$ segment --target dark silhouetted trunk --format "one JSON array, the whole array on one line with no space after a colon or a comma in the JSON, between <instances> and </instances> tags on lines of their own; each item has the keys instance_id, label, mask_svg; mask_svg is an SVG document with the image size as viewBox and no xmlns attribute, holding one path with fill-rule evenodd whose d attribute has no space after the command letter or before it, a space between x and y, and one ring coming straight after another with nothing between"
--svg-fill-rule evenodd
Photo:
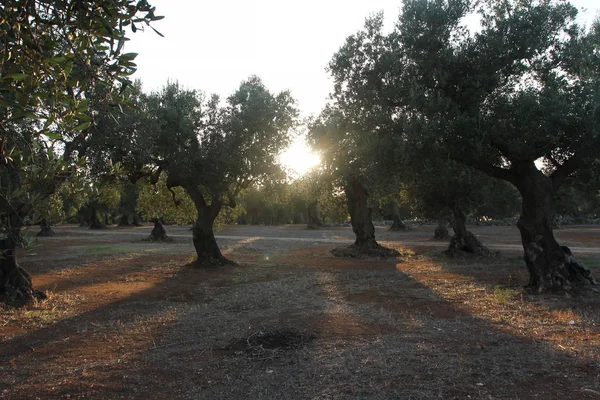
<instances>
[{"instance_id":1,"label":"dark silhouetted trunk","mask_svg":"<svg viewBox=\"0 0 600 400\"><path fill-rule=\"evenodd\" d=\"M193 228L193 242L198 257L198 261L203 264L218 265L234 264L223 256L214 236L213 226L214 222L222 207L222 203L218 200L213 199L211 205L206 205L203 199L193 199L196 205L198 214L196 223Z\"/></svg>"},{"instance_id":2,"label":"dark silhouetted trunk","mask_svg":"<svg viewBox=\"0 0 600 400\"><path fill-rule=\"evenodd\" d=\"M307 206L307 229L317 229L322 225L319 214L318 204L317 200L310 200Z\"/></svg>"},{"instance_id":3,"label":"dark silhouetted trunk","mask_svg":"<svg viewBox=\"0 0 600 400\"><path fill-rule=\"evenodd\" d=\"M26 303L36 298L41 299L47 297L41 292L33 289L31 276L18 265L16 254L17 246L21 245L21 230L28 206L12 198L9 204L5 197L0 197L0 209L5 210L2 221L2 228L0 242L0 302L13 303ZM11 162L0 167L1 177L0 181L6 191L15 191L21 188L20 172Z\"/></svg>"},{"instance_id":4,"label":"dark silhouetted trunk","mask_svg":"<svg viewBox=\"0 0 600 400\"><path fill-rule=\"evenodd\" d=\"M377 248L379 246L375 238L375 229L372 220L372 210L368 205L368 193L364 185L355 178L350 178L346 184L345 189L351 221L353 231L356 237L354 245L358 247L371 248Z\"/></svg>"},{"instance_id":5,"label":"dark silhouetted trunk","mask_svg":"<svg viewBox=\"0 0 600 400\"><path fill-rule=\"evenodd\" d=\"M159 218L154 218L153 220L154 226L149 236L146 240L151 241L171 241L171 238L169 238L163 225Z\"/></svg>"},{"instance_id":6,"label":"dark silhouetted trunk","mask_svg":"<svg viewBox=\"0 0 600 400\"><path fill-rule=\"evenodd\" d=\"M118 225L120 227L127 227L132 225L129 221L129 215L127 214L123 214L120 219Z\"/></svg>"},{"instance_id":7,"label":"dark silhouetted trunk","mask_svg":"<svg viewBox=\"0 0 600 400\"><path fill-rule=\"evenodd\" d=\"M434 238L437 240L448 240L450 239L450 235L446 224L446 218L445 214L440 214L438 217L438 224L435 229L434 234Z\"/></svg>"},{"instance_id":8,"label":"dark silhouetted trunk","mask_svg":"<svg viewBox=\"0 0 600 400\"><path fill-rule=\"evenodd\" d=\"M463 253L468 253L478 255L490 255L494 254L476 238L476 236L466 229L466 216L457 202L453 207L453 225L454 235L450 243L447 253L450 256L454 256Z\"/></svg>"},{"instance_id":9,"label":"dark silhouetted trunk","mask_svg":"<svg viewBox=\"0 0 600 400\"><path fill-rule=\"evenodd\" d=\"M100 219L97 213L97 211L95 207L91 207L89 210L90 214L89 216L88 225L90 229L102 229L106 228L106 224L103 223Z\"/></svg>"},{"instance_id":10,"label":"dark silhouetted trunk","mask_svg":"<svg viewBox=\"0 0 600 400\"><path fill-rule=\"evenodd\" d=\"M397 203L394 202L393 205L392 216L393 222L389 230L396 231L408 230L408 226L402 221L400 214L400 208Z\"/></svg>"},{"instance_id":11,"label":"dark silhouetted trunk","mask_svg":"<svg viewBox=\"0 0 600 400\"><path fill-rule=\"evenodd\" d=\"M378 244L375 238L375 229L371 218L372 210L368 206L368 199L369 195L364 185L356 177L350 177L346 179L345 190L352 228L356 238L354 244L348 248L343 247L332 250L332 254L336 256L355 257L366 256L383 257L396 256L400 254L394 249L386 248Z\"/></svg>"},{"instance_id":12,"label":"dark silhouetted trunk","mask_svg":"<svg viewBox=\"0 0 600 400\"><path fill-rule=\"evenodd\" d=\"M137 227L142 226L141 219L137 213L133 214L133 217L131 225Z\"/></svg>"},{"instance_id":13,"label":"dark silhouetted trunk","mask_svg":"<svg viewBox=\"0 0 600 400\"><path fill-rule=\"evenodd\" d=\"M43 218L40 223L40 227L41 229L39 233L36 235L39 237L50 237L55 236L55 233L47 222L48 221L44 218Z\"/></svg>"},{"instance_id":14,"label":"dark silhouetted trunk","mask_svg":"<svg viewBox=\"0 0 600 400\"><path fill-rule=\"evenodd\" d=\"M519 229L524 250L524 259L530 275L530 281L526 287L532 291L539 292L556 289L570 289L574 285L588 282L595 283L589 270L581 263L575 260L570 250L565 246L560 246L553 235L554 207L554 195L557 188L553 186L553 180L537 169L533 163L528 163L520 166L516 185L522 196L522 212L517 224Z\"/></svg>"}]
</instances>

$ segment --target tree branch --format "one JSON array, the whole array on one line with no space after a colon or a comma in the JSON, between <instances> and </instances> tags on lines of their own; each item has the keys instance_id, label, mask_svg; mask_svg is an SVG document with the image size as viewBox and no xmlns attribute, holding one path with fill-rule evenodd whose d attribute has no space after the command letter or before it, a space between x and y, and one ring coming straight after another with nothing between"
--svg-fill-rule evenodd
<instances>
[{"instance_id":1,"label":"tree branch","mask_svg":"<svg viewBox=\"0 0 600 400\"><path fill-rule=\"evenodd\" d=\"M585 163L579 156L575 155L556 168L556 170L549 176L552 180L554 192L558 191L557 190L567 177L577 169L585 167Z\"/></svg>"}]
</instances>

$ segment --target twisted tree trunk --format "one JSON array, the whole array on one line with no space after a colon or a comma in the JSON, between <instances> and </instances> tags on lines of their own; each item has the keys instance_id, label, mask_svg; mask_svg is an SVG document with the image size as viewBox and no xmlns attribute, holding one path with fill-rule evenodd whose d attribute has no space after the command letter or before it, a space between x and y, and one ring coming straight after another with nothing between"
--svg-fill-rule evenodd
<instances>
[{"instance_id":1,"label":"twisted tree trunk","mask_svg":"<svg viewBox=\"0 0 600 400\"><path fill-rule=\"evenodd\" d=\"M31 276L18 264L16 253L17 246L21 245L21 230L29 205L14 199L9 202L5 196L0 196L0 208L3 212L2 227L0 242L0 302L21 304L31 301L35 298L41 299L46 298L45 294L33 288ZM20 172L14 164L8 163L0 168L2 190L11 193L21 188L21 181Z\"/></svg>"},{"instance_id":2,"label":"twisted tree trunk","mask_svg":"<svg viewBox=\"0 0 600 400\"><path fill-rule=\"evenodd\" d=\"M453 207L453 229L455 234L452 238L446 254L450 256L455 256L464 253L469 253L471 254L488 256L493 254L489 249L480 242L474 234L467 230L466 225L466 216L456 201Z\"/></svg>"},{"instance_id":3,"label":"twisted tree trunk","mask_svg":"<svg viewBox=\"0 0 600 400\"><path fill-rule=\"evenodd\" d=\"M214 198L210 205L206 204L203 198L201 199L192 197L197 209L197 219L193 229L193 241L199 263L210 265L223 265L232 264L234 263L223 256L214 236L214 232L213 228L214 222L222 207L222 202Z\"/></svg>"},{"instance_id":4,"label":"twisted tree trunk","mask_svg":"<svg viewBox=\"0 0 600 400\"><path fill-rule=\"evenodd\" d=\"M41 220L40 226L41 230L40 231L37 235L39 237L50 237L55 236L55 233L47 222L46 217Z\"/></svg>"},{"instance_id":5,"label":"twisted tree trunk","mask_svg":"<svg viewBox=\"0 0 600 400\"><path fill-rule=\"evenodd\" d=\"M530 275L530 280L526 287L530 290L536 292L558 289L570 289L575 285L580 285L586 282L596 283L589 270L584 264L577 261L566 246L560 246L553 235L553 225L555 209L554 202L554 195L557 188L551 177L546 176L531 163L531 165L522 165L519 170L517 186L522 196L522 212L517 224L519 229L524 250L524 259Z\"/></svg>"},{"instance_id":6,"label":"twisted tree trunk","mask_svg":"<svg viewBox=\"0 0 600 400\"><path fill-rule=\"evenodd\" d=\"M378 244L375 238L375 229L371 217L372 211L368 204L368 199L369 195L365 186L355 177L350 176L346 180L345 190L352 228L356 238L354 244L346 248L343 247L337 248L331 251L333 255L343 257L359 257L363 256L378 257L387 257L398 256L399 254L396 250L387 248Z\"/></svg>"},{"instance_id":7,"label":"twisted tree trunk","mask_svg":"<svg viewBox=\"0 0 600 400\"><path fill-rule=\"evenodd\" d=\"M400 208L396 202L394 202L393 205L392 215L393 221L392 226L391 224L390 230L395 231L401 231L408 230L408 226L402 221L400 214Z\"/></svg>"},{"instance_id":8,"label":"twisted tree trunk","mask_svg":"<svg viewBox=\"0 0 600 400\"><path fill-rule=\"evenodd\" d=\"M172 239L168 237L163 225L159 218L154 218L153 220L154 226L149 236L146 240L151 241L172 241Z\"/></svg>"}]
</instances>

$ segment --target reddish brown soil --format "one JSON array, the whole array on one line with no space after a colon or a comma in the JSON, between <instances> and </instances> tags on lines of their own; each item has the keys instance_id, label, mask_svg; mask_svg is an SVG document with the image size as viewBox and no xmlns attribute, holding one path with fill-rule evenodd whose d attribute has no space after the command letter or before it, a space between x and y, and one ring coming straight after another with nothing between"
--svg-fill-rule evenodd
<instances>
[{"instance_id":1,"label":"reddish brown soil","mask_svg":"<svg viewBox=\"0 0 600 400\"><path fill-rule=\"evenodd\" d=\"M37 247L21 256L21 265L31 272L36 288L47 292L50 299L18 309L4 305L0 310L0 399L73 399L78 398L117 399L299 399L394 398L447 399L600 399L600 294L593 292L572 297L564 294L526 295L520 288L528 278L518 248L503 250L499 257L487 259L469 258L450 260L441 255L442 245L429 241L430 227L420 227L410 232L393 233L380 230L380 239L401 252L402 258L388 260L334 258L329 251L352 236L349 228L309 231L297 226L280 227L244 227L227 229L219 240L226 256L239 263L232 267L209 268L193 264L193 248L186 228L167 228L175 243L151 244L141 241L151 227L110 229L92 233L73 227L57 227L57 237L40 239ZM312 339L298 346L255 348L248 352L236 346L257 334L298 331ZM600 228L574 227L557 231L560 240L572 246L590 248L600 245ZM490 246L519 244L512 227L474 227ZM589 250L583 258L598 278L600 274L600 255Z\"/></svg>"}]
</instances>

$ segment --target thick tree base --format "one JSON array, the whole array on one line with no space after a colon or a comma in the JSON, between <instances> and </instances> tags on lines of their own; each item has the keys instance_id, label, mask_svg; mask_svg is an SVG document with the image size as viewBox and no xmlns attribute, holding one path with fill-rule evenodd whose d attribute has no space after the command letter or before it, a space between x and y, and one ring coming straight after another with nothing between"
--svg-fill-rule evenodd
<instances>
[{"instance_id":1,"label":"thick tree base","mask_svg":"<svg viewBox=\"0 0 600 400\"><path fill-rule=\"evenodd\" d=\"M143 239L144 241L157 242L173 242L173 239L169 237L166 233L162 234L156 234L151 233L147 238Z\"/></svg>"},{"instance_id":2,"label":"thick tree base","mask_svg":"<svg viewBox=\"0 0 600 400\"><path fill-rule=\"evenodd\" d=\"M346 247L338 247L330 251L336 257L361 258L378 258L383 259L401 256L397 250L385 247L376 243L374 244L362 245L362 246L354 244Z\"/></svg>"},{"instance_id":3,"label":"thick tree base","mask_svg":"<svg viewBox=\"0 0 600 400\"><path fill-rule=\"evenodd\" d=\"M450 257L457 257L465 255L471 255L487 257L497 256L499 253L490 250L478 240L476 236L471 233L468 230L465 235L454 235L448 248L445 252L446 255Z\"/></svg>"},{"instance_id":4,"label":"thick tree base","mask_svg":"<svg viewBox=\"0 0 600 400\"><path fill-rule=\"evenodd\" d=\"M530 293L537 293L557 291L560 292L578 292L584 289L586 284L598 285L597 281L592 277L591 272L582 262L577 261L570 250L567 246L561 246L549 254L546 254L540 244L533 242L528 245L525 250L524 258L530 273L530 282L525 286L525 290Z\"/></svg>"},{"instance_id":5,"label":"thick tree base","mask_svg":"<svg viewBox=\"0 0 600 400\"><path fill-rule=\"evenodd\" d=\"M174 240L168 236L162 224L159 220L155 220L154 222L154 226L149 236L145 239L146 241L161 242L171 242Z\"/></svg>"},{"instance_id":6,"label":"thick tree base","mask_svg":"<svg viewBox=\"0 0 600 400\"><path fill-rule=\"evenodd\" d=\"M194 264L205 267L217 267L232 266L237 265L237 263L222 256L218 257L210 256L203 256L197 258Z\"/></svg>"},{"instance_id":7,"label":"thick tree base","mask_svg":"<svg viewBox=\"0 0 600 400\"><path fill-rule=\"evenodd\" d=\"M47 297L43 292L33 289L32 284L31 277L24 269L17 267L12 273L4 277L0 276L0 302L15 306L26 304L36 299L41 300Z\"/></svg>"},{"instance_id":8,"label":"thick tree base","mask_svg":"<svg viewBox=\"0 0 600 400\"><path fill-rule=\"evenodd\" d=\"M323 226L319 224L308 224L306 229L311 230L317 230L321 228Z\"/></svg>"},{"instance_id":9,"label":"thick tree base","mask_svg":"<svg viewBox=\"0 0 600 400\"><path fill-rule=\"evenodd\" d=\"M448 240L452 239L447 228L445 225L441 225L443 226L437 226L434 232L434 239L437 240Z\"/></svg>"},{"instance_id":10,"label":"thick tree base","mask_svg":"<svg viewBox=\"0 0 600 400\"><path fill-rule=\"evenodd\" d=\"M89 225L90 230L91 229L106 229L107 227L107 225L103 223L99 222L96 222ZM82 226L84 226L83 224Z\"/></svg>"},{"instance_id":11,"label":"thick tree base","mask_svg":"<svg viewBox=\"0 0 600 400\"><path fill-rule=\"evenodd\" d=\"M53 230L50 226L44 226L46 227L42 227L40 231L37 235L39 237L51 237L55 236L55 232Z\"/></svg>"},{"instance_id":12,"label":"thick tree base","mask_svg":"<svg viewBox=\"0 0 600 400\"><path fill-rule=\"evenodd\" d=\"M394 222L389 229L391 231L406 231L410 229L408 225L406 225L403 221L399 220L401 221L394 221Z\"/></svg>"}]
</instances>

